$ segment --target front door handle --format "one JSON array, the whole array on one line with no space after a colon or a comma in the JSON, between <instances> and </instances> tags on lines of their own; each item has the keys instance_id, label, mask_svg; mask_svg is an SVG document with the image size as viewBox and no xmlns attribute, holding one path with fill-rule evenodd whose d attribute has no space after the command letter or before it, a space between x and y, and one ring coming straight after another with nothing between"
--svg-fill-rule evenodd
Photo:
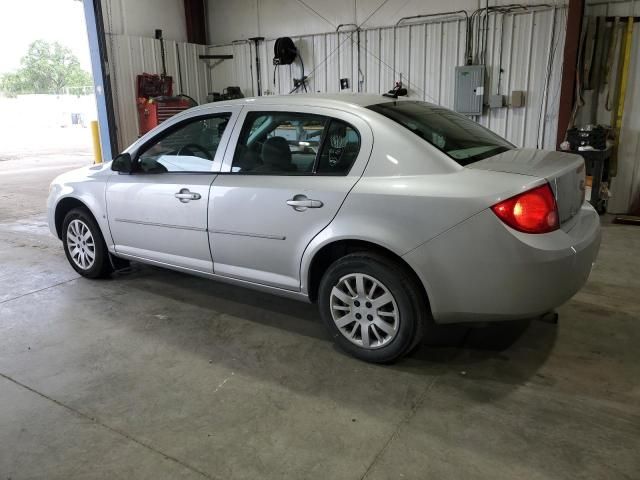
<instances>
[{"instance_id":1,"label":"front door handle","mask_svg":"<svg viewBox=\"0 0 640 480\"><path fill-rule=\"evenodd\" d=\"M179 192L174 194L175 198L179 199L181 203L187 203L192 200L199 200L201 197L200 193L190 192L188 188L184 188L179 191Z\"/></svg>"},{"instance_id":2,"label":"front door handle","mask_svg":"<svg viewBox=\"0 0 640 480\"><path fill-rule=\"evenodd\" d=\"M287 205L291 206L295 210L300 212L304 211L308 208L320 208L323 206L323 202L319 200L308 199L305 195L301 194L297 194L291 199L286 201Z\"/></svg>"}]
</instances>

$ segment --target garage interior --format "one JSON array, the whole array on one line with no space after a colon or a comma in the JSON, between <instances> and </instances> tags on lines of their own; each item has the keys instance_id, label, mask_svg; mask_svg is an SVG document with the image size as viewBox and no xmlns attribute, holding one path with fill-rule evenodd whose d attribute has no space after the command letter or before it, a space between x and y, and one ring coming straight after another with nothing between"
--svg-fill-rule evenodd
<instances>
[{"instance_id":1,"label":"garage interior","mask_svg":"<svg viewBox=\"0 0 640 480\"><path fill-rule=\"evenodd\" d=\"M587 286L558 310L559 322L532 320L473 326L433 326L427 340L411 356L389 367L363 363L338 350L328 337L314 306L135 263L103 282L81 279L67 263L59 241L48 232L45 210L49 183L65 169L0 171L0 280L0 475L4 478L338 478L342 479L411 478L640 478L640 275L640 230L633 224L640 207L640 1L578 1L516 4L492 1L316 0L137 0L84 0L95 78L103 158L108 161L141 134L140 102L135 78L143 73L172 76L174 94L183 94L199 104L232 97L300 93L386 93L398 86L407 90L407 96L462 111L519 147L553 149L596 137L574 126L613 125L612 148L584 150L591 172L590 199L602 214L603 241ZM291 64L273 65L274 45L280 37L291 37L299 54ZM465 98L459 72L477 66L481 81Z\"/></svg>"}]
</instances>

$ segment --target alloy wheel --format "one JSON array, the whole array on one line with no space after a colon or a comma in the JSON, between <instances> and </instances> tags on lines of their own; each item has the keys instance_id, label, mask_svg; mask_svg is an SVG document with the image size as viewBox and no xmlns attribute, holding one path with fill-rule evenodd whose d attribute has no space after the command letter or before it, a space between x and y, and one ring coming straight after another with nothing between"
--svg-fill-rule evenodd
<instances>
[{"instance_id":1,"label":"alloy wheel","mask_svg":"<svg viewBox=\"0 0 640 480\"><path fill-rule=\"evenodd\" d=\"M94 265L96 253L94 238L89 228L82 220L74 219L69 224L67 230L67 248L74 263L80 268L84 270L90 269Z\"/></svg>"},{"instance_id":2,"label":"alloy wheel","mask_svg":"<svg viewBox=\"0 0 640 480\"><path fill-rule=\"evenodd\" d=\"M330 309L333 320L343 336L353 343L365 349L374 349L382 347L392 341L397 336L400 321L398 308L395 299L387 287L380 281L369 275L361 273L352 273L342 277L332 289L330 296Z\"/></svg>"}]
</instances>

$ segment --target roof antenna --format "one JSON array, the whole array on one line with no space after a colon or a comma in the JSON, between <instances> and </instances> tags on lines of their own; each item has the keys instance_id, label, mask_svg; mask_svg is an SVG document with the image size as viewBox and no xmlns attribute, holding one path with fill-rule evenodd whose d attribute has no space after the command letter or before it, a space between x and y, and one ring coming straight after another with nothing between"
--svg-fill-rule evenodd
<instances>
[{"instance_id":1,"label":"roof antenna","mask_svg":"<svg viewBox=\"0 0 640 480\"><path fill-rule=\"evenodd\" d=\"M407 96L408 92L407 88L403 88L402 79L402 73L400 73L400 79L397 83L396 81L394 88L388 92L384 94L383 95L383 96L396 99L400 96Z\"/></svg>"}]
</instances>

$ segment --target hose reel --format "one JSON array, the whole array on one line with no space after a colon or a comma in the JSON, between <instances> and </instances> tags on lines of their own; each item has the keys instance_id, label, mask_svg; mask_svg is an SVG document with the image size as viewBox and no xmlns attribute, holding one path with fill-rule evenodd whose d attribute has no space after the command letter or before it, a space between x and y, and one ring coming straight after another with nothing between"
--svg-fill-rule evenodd
<instances>
[{"instance_id":1,"label":"hose reel","mask_svg":"<svg viewBox=\"0 0 640 480\"><path fill-rule=\"evenodd\" d=\"M275 40L274 51L273 65L291 65L295 60L298 55L298 51L293 41L290 37L282 37Z\"/></svg>"}]
</instances>

